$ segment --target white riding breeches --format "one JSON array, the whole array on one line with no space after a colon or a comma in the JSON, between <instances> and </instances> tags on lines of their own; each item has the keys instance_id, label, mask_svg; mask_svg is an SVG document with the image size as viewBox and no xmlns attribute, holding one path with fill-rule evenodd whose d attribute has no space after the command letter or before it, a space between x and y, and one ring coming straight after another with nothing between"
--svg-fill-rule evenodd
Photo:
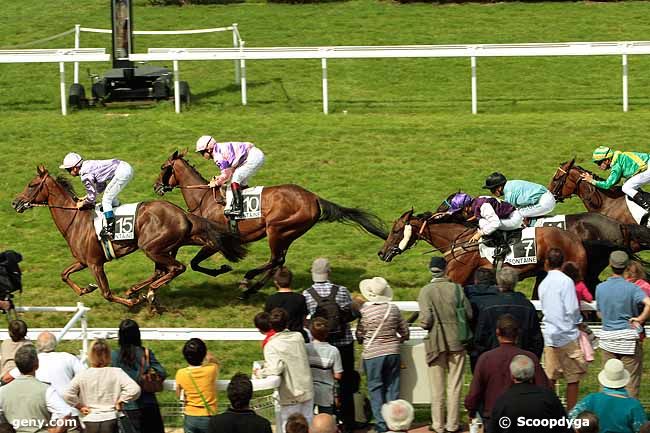
<instances>
[{"instance_id":1,"label":"white riding breeches","mask_svg":"<svg viewBox=\"0 0 650 433\"><path fill-rule=\"evenodd\" d=\"M548 191L541 195L538 203L528 206L517 208L522 217L526 218L529 217L537 217L545 215L551 212L554 208L556 204L555 199L550 191Z\"/></svg>"},{"instance_id":2,"label":"white riding breeches","mask_svg":"<svg viewBox=\"0 0 650 433\"><path fill-rule=\"evenodd\" d=\"M523 218L518 210L514 210L508 218L504 218L499 220L499 224L496 230L501 230L508 231L515 230L521 227L523 222ZM484 234L490 234L495 231L488 220L481 218L479 221L479 227Z\"/></svg>"},{"instance_id":3,"label":"white riding breeches","mask_svg":"<svg viewBox=\"0 0 650 433\"><path fill-rule=\"evenodd\" d=\"M102 204L103 212L108 212L113 210L113 207L119 206L119 201L116 196L120 193L133 177L133 168L127 163L122 160L116 169L114 176L108 184L102 196Z\"/></svg>"},{"instance_id":4,"label":"white riding breeches","mask_svg":"<svg viewBox=\"0 0 650 433\"><path fill-rule=\"evenodd\" d=\"M247 158L243 165L240 166L235 169L232 177L231 182L235 182L241 185L248 185L249 180L259 169L264 163L265 158L263 152L256 147L252 147L249 151Z\"/></svg>"},{"instance_id":5,"label":"white riding breeches","mask_svg":"<svg viewBox=\"0 0 650 433\"><path fill-rule=\"evenodd\" d=\"M650 183L650 164L647 169L633 176L623 183L622 187L622 191L629 197L633 197L637 194L637 190L646 184Z\"/></svg>"}]
</instances>

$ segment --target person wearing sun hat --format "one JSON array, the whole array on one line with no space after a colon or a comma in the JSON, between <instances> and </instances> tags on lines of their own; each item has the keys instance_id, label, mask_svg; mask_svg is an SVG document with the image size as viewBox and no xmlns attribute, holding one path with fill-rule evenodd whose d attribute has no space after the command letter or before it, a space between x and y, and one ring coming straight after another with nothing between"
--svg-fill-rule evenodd
<instances>
[{"instance_id":1,"label":"person wearing sun hat","mask_svg":"<svg viewBox=\"0 0 650 433\"><path fill-rule=\"evenodd\" d=\"M380 433L387 432L388 428L383 418L381 410L383 403L399 399L400 381L400 344L409 339L409 328L407 323L396 306L390 303L393 297L393 290L385 279L380 277L361 280L359 288L366 301L360 311L361 316L356 332L357 339L363 346L362 358L364 370L367 376L368 388L372 411L376 422L376 431Z\"/></svg>"},{"instance_id":2,"label":"person wearing sun hat","mask_svg":"<svg viewBox=\"0 0 650 433\"><path fill-rule=\"evenodd\" d=\"M638 432L642 424L646 422L647 418L643 407L639 401L628 394L625 388L630 380L630 374L619 359L609 359L598 376L598 380L602 387L602 391L589 394L575 405L568 415L572 420L579 414L585 411L593 412L599 419L601 433L633 433Z\"/></svg>"},{"instance_id":3,"label":"person wearing sun hat","mask_svg":"<svg viewBox=\"0 0 650 433\"><path fill-rule=\"evenodd\" d=\"M646 210L650 210L650 194L639 190L644 185L650 183L650 167L648 163L650 160L650 154L637 152L627 152L615 151L607 146L600 146L594 150L592 157L593 162L603 170L611 170L610 174L606 180L596 180L591 173L582 173L581 178L601 189L609 189L620 181L621 177L627 179L622 186L622 191L634 202Z\"/></svg>"}]
</instances>

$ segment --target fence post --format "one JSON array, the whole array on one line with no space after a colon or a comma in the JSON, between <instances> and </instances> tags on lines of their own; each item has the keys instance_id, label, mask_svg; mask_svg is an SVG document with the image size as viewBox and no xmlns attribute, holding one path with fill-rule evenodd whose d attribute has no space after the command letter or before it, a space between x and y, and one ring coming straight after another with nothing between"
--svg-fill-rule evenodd
<instances>
[{"instance_id":1,"label":"fence post","mask_svg":"<svg viewBox=\"0 0 650 433\"><path fill-rule=\"evenodd\" d=\"M471 98L472 114L477 114L477 86L476 65L476 57L471 55Z\"/></svg>"},{"instance_id":2,"label":"fence post","mask_svg":"<svg viewBox=\"0 0 650 433\"><path fill-rule=\"evenodd\" d=\"M233 48L238 48L239 46L239 37L238 26L237 22L232 24L233 30ZM235 72L235 82L236 84L240 84L240 64L238 60L234 60Z\"/></svg>"},{"instance_id":3,"label":"fence post","mask_svg":"<svg viewBox=\"0 0 650 433\"><path fill-rule=\"evenodd\" d=\"M244 49L245 42L241 40L240 47L240 57L239 61L240 63L241 85L241 89L242 105L247 105L247 98L246 75L246 69L243 49Z\"/></svg>"},{"instance_id":4,"label":"fence post","mask_svg":"<svg viewBox=\"0 0 650 433\"><path fill-rule=\"evenodd\" d=\"M86 361L89 347L88 338L88 324L86 312L81 316L82 342L81 360L85 365ZM84 304L78 301L77 308L85 310Z\"/></svg>"},{"instance_id":5,"label":"fence post","mask_svg":"<svg viewBox=\"0 0 650 433\"><path fill-rule=\"evenodd\" d=\"M180 90L179 77L179 60L173 60L174 85L174 90L175 112L180 114L181 110Z\"/></svg>"},{"instance_id":6,"label":"fence post","mask_svg":"<svg viewBox=\"0 0 650 433\"><path fill-rule=\"evenodd\" d=\"M76 24L75 27L75 49L79 49L80 47L80 24ZM74 62L74 73L73 82L76 84L80 83L79 82L79 62Z\"/></svg>"},{"instance_id":7,"label":"fence post","mask_svg":"<svg viewBox=\"0 0 650 433\"><path fill-rule=\"evenodd\" d=\"M67 115L67 105L66 96L65 73L65 62L59 62L60 82L61 104L61 111L63 116Z\"/></svg>"},{"instance_id":8,"label":"fence post","mask_svg":"<svg viewBox=\"0 0 650 433\"><path fill-rule=\"evenodd\" d=\"M323 108L323 113L328 115L328 89L327 66L327 61L326 57L321 59L322 67L322 86Z\"/></svg>"},{"instance_id":9,"label":"fence post","mask_svg":"<svg viewBox=\"0 0 650 433\"><path fill-rule=\"evenodd\" d=\"M628 61L627 54L622 54L622 80L623 102L623 111L628 113L628 103L629 105L628 96Z\"/></svg>"}]
</instances>

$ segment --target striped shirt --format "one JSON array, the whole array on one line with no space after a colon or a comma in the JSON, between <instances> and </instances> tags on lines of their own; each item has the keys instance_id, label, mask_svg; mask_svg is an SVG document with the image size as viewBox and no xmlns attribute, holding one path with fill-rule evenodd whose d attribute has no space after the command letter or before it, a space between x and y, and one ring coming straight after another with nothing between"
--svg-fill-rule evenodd
<instances>
[{"instance_id":1,"label":"striped shirt","mask_svg":"<svg viewBox=\"0 0 650 433\"><path fill-rule=\"evenodd\" d=\"M235 168L241 165L247 160L248 152L254 145L248 142L225 142L223 143L216 143L213 152L213 158L216 165L222 170L230 168Z\"/></svg>"},{"instance_id":2,"label":"striped shirt","mask_svg":"<svg viewBox=\"0 0 650 433\"><path fill-rule=\"evenodd\" d=\"M94 205L98 193L102 193L105 189L109 181L113 179L116 170L121 161L116 158L111 160L86 160L82 162L79 174L81 180L86 190L87 194L85 201L86 205Z\"/></svg>"},{"instance_id":3,"label":"striped shirt","mask_svg":"<svg viewBox=\"0 0 650 433\"><path fill-rule=\"evenodd\" d=\"M601 330L599 337L599 348L607 351L611 353L626 355L634 355L635 353L636 346L639 336L635 329L623 329L625 330L607 331Z\"/></svg>"},{"instance_id":4,"label":"striped shirt","mask_svg":"<svg viewBox=\"0 0 650 433\"><path fill-rule=\"evenodd\" d=\"M345 309L351 307L352 300L349 292L347 288L343 286L339 286L338 291L335 299L340 308ZM354 342L350 328L348 324L345 325L345 335L338 339L333 339L329 342L336 347L350 345ZM328 297L334 284L328 281L325 282L316 282L310 287L313 287L320 297ZM310 315L314 314L318 304L307 290L303 291L307 306Z\"/></svg>"},{"instance_id":5,"label":"striped shirt","mask_svg":"<svg viewBox=\"0 0 650 433\"><path fill-rule=\"evenodd\" d=\"M361 318L356 331L356 336L360 343L364 345L362 355L363 359L370 359L378 357L400 353L400 343L409 339L409 328L406 320L402 317L399 308L388 303L374 303L366 302L361 310ZM380 328L371 344L370 341L381 323ZM390 308L390 312L383 323L381 324L387 312L387 308Z\"/></svg>"}]
</instances>

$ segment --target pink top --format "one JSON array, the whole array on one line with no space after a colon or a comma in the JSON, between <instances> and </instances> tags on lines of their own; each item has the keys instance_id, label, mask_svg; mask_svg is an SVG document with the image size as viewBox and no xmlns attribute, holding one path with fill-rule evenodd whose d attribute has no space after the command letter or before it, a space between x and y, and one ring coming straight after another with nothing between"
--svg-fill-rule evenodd
<instances>
[{"instance_id":1,"label":"pink top","mask_svg":"<svg viewBox=\"0 0 650 433\"><path fill-rule=\"evenodd\" d=\"M593 302L593 297L586 285L585 285L583 281L579 282L575 284L577 299L578 297L578 301Z\"/></svg>"},{"instance_id":2,"label":"pink top","mask_svg":"<svg viewBox=\"0 0 650 433\"><path fill-rule=\"evenodd\" d=\"M650 283L642 279L639 279L633 282L631 278L627 281L631 281L642 289L646 294L646 295L650 296Z\"/></svg>"},{"instance_id":3,"label":"pink top","mask_svg":"<svg viewBox=\"0 0 650 433\"><path fill-rule=\"evenodd\" d=\"M233 173L235 168L239 167L247 160L248 152L254 145L248 142L227 142L221 143L217 142L214 147L213 152L213 159L216 165L220 168L221 172L217 179L217 183L220 185L229 180Z\"/></svg>"}]
</instances>

